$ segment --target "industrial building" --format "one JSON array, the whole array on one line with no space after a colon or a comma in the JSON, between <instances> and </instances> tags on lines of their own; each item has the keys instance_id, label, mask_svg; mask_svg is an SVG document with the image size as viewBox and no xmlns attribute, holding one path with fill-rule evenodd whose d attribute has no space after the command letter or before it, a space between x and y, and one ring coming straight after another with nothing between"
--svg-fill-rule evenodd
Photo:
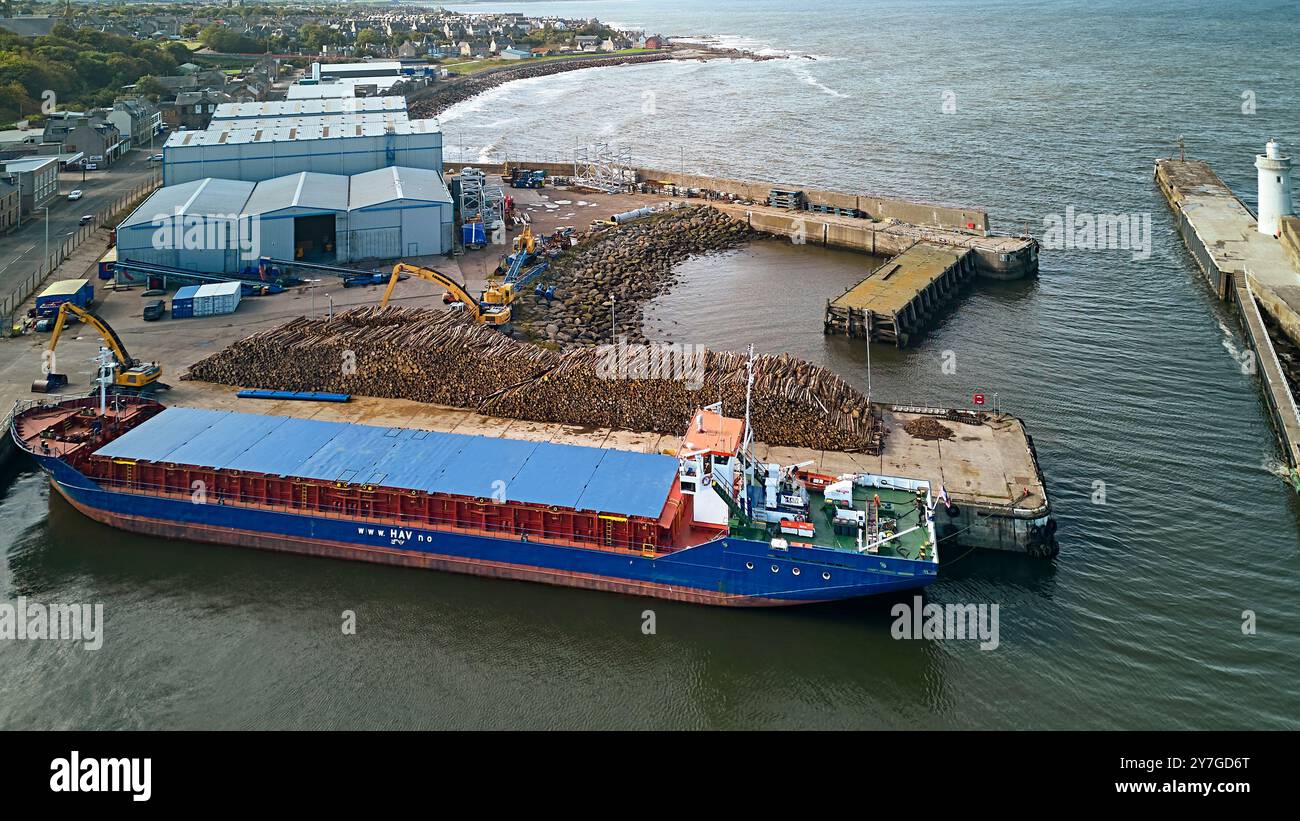
<instances>
[{"instance_id":1,"label":"industrial building","mask_svg":"<svg viewBox=\"0 0 1300 821\"><path fill-rule=\"evenodd\" d=\"M361 113L309 115L292 117L288 116L265 118L219 121L213 120L206 131L216 132L245 130L254 131L266 131L274 129L292 128L301 131L309 131L314 127L327 127L336 132L348 127L358 125L365 126L378 125L382 127L391 126L395 127L409 122L406 112L369 112Z\"/></svg>"},{"instance_id":2,"label":"industrial building","mask_svg":"<svg viewBox=\"0 0 1300 821\"><path fill-rule=\"evenodd\" d=\"M360 78L400 77L402 73L402 64L398 61L369 61L352 63L313 63L311 67L312 78L318 81L327 81L331 79Z\"/></svg>"},{"instance_id":3,"label":"industrial building","mask_svg":"<svg viewBox=\"0 0 1300 821\"><path fill-rule=\"evenodd\" d=\"M359 115L393 113L405 114L407 110L406 98L399 96L329 99L313 99L228 103L219 105L212 118L213 124L235 121L270 120L284 118L326 117L355 114Z\"/></svg>"},{"instance_id":4,"label":"industrial building","mask_svg":"<svg viewBox=\"0 0 1300 821\"><path fill-rule=\"evenodd\" d=\"M247 128L215 123L204 131L177 132L169 137L163 151L163 184L172 185L210 177L258 182L292 173L307 172L348 175L394 166L442 171L442 135L435 119L380 123L353 121L342 124Z\"/></svg>"},{"instance_id":5,"label":"industrial building","mask_svg":"<svg viewBox=\"0 0 1300 821\"><path fill-rule=\"evenodd\" d=\"M390 167L355 175L351 179L348 205L349 215L349 253L352 259L410 257L451 252L453 245L454 218L452 198L439 173L425 169Z\"/></svg>"},{"instance_id":6,"label":"industrial building","mask_svg":"<svg viewBox=\"0 0 1300 821\"><path fill-rule=\"evenodd\" d=\"M251 223L240 224L245 205L257 184L251 182L217 179L205 179L159 188L119 224L116 234L118 259L201 272L236 272L251 262L240 257L251 255L252 238ZM247 238L241 253L241 233Z\"/></svg>"},{"instance_id":7,"label":"industrial building","mask_svg":"<svg viewBox=\"0 0 1300 821\"><path fill-rule=\"evenodd\" d=\"M258 257L344 264L355 261L443 254L451 251L454 221L452 198L436 169L400 167L384 167L348 176L305 171L254 182L208 178L162 187L117 226L118 260L212 273L234 273L255 264Z\"/></svg>"}]
</instances>

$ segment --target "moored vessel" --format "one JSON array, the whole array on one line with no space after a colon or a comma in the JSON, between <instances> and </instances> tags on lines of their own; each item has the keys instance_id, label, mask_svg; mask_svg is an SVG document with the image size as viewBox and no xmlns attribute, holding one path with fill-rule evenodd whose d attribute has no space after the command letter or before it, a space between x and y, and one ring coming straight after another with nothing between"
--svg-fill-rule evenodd
<instances>
[{"instance_id":1,"label":"moored vessel","mask_svg":"<svg viewBox=\"0 0 1300 821\"><path fill-rule=\"evenodd\" d=\"M926 481L865 473L827 476L754 459L744 420L724 416L718 406L695 411L675 455L181 407L167 407L149 398L120 396L27 403L12 418L11 436L48 473L53 488L80 512L102 523L136 533L313 555L412 566L726 606L772 606L844 599L926 586L937 577L938 559L933 520L935 497Z\"/></svg>"}]
</instances>

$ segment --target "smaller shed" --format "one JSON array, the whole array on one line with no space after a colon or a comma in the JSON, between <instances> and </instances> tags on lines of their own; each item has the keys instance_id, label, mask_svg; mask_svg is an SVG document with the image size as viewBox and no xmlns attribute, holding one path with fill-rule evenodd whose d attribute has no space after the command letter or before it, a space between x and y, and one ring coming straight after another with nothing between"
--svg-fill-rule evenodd
<instances>
[{"instance_id":1,"label":"smaller shed","mask_svg":"<svg viewBox=\"0 0 1300 821\"><path fill-rule=\"evenodd\" d=\"M437 171L405 167L388 167L352 176L348 199L349 223L349 258L353 260L372 258L386 259L448 253L452 247L454 222L452 197Z\"/></svg>"}]
</instances>

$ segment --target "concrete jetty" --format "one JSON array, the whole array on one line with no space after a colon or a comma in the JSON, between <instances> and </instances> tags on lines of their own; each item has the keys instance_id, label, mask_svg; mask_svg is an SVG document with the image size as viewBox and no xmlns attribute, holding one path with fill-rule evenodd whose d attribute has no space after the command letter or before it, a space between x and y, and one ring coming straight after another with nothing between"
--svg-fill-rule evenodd
<instances>
[{"instance_id":1,"label":"concrete jetty","mask_svg":"<svg viewBox=\"0 0 1300 821\"><path fill-rule=\"evenodd\" d=\"M713 202L714 206L764 233L788 237L798 243L841 248L881 256L897 256L920 242L971 253L977 275L995 279L1017 279L1037 274L1039 245L1033 238L975 233L964 230L928 227L890 219L882 220L813 211L796 211L763 205L725 202Z\"/></svg>"},{"instance_id":2,"label":"concrete jetty","mask_svg":"<svg viewBox=\"0 0 1300 821\"><path fill-rule=\"evenodd\" d=\"M827 304L823 331L894 344L899 347L906 346L912 336L924 330L931 318L968 285L975 275L976 264L973 250L928 242L918 242L870 272L866 278Z\"/></svg>"},{"instance_id":3,"label":"concrete jetty","mask_svg":"<svg viewBox=\"0 0 1300 821\"><path fill-rule=\"evenodd\" d=\"M1292 342L1300 345L1300 230L1300 220L1284 216L1278 236L1260 233L1257 218L1203 161L1169 158L1155 161L1154 178L1176 216L1177 230L1217 297L1237 306L1245 334L1255 354L1256 371L1261 378L1266 400L1287 459L1293 467L1300 466L1300 412L1267 330L1262 313L1266 313Z\"/></svg>"}]
</instances>

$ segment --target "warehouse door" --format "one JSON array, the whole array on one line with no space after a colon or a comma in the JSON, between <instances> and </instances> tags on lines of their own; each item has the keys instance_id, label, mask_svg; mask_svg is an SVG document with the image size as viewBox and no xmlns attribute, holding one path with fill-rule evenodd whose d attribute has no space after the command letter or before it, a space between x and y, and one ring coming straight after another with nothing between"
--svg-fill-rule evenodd
<instances>
[{"instance_id":1,"label":"warehouse door","mask_svg":"<svg viewBox=\"0 0 1300 821\"><path fill-rule=\"evenodd\" d=\"M335 214L330 214L294 217L294 258L303 261L331 262L336 260Z\"/></svg>"}]
</instances>

